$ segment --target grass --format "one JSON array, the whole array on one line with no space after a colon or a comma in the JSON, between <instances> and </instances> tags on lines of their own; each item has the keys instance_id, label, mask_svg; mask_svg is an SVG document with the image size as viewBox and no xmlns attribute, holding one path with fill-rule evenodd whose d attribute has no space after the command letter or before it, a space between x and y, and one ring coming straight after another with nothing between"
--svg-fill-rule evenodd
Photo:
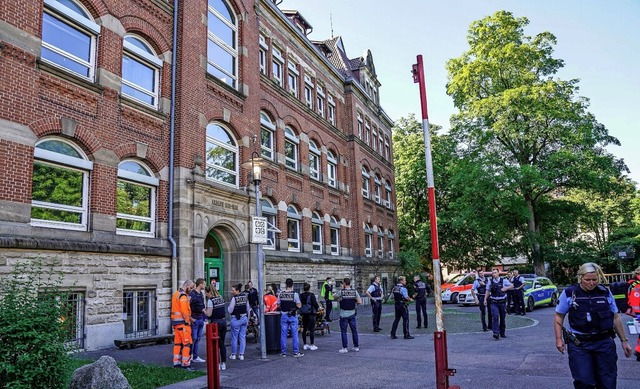
<instances>
[{"instance_id":1,"label":"grass","mask_svg":"<svg viewBox=\"0 0 640 389\"><path fill-rule=\"evenodd\" d=\"M152 365L148 365L135 362L119 362L118 366L126 378L133 389L153 389L164 386L206 375L206 372L197 371L191 372L180 369L176 369L172 367L164 367ZM93 360L71 358L70 368L72 372L76 369L87 364L93 363Z\"/></svg>"}]
</instances>

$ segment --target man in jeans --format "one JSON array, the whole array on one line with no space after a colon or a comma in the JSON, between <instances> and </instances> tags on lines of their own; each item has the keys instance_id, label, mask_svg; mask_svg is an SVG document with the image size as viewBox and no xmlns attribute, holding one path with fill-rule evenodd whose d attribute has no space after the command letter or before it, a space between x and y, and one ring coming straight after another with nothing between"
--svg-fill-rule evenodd
<instances>
[{"instance_id":1,"label":"man in jeans","mask_svg":"<svg viewBox=\"0 0 640 389\"><path fill-rule=\"evenodd\" d=\"M199 357L199 342L203 336L205 313L206 304L204 299L203 290L205 286L205 281L202 277L196 280L196 287L189 294L190 299L191 315L193 320L192 329L193 345L192 350L192 361L201 363L206 361Z\"/></svg>"},{"instance_id":2,"label":"man in jeans","mask_svg":"<svg viewBox=\"0 0 640 389\"><path fill-rule=\"evenodd\" d=\"M342 345L342 349L339 350L340 353L348 353L347 324L351 330L353 346L352 351L357 352L359 351L359 344L357 328L356 311L357 306L362 303L361 297L355 289L351 288L351 282L350 278L344 278L341 290L334 294L334 298L339 301L340 313L340 324Z\"/></svg>"}]
</instances>

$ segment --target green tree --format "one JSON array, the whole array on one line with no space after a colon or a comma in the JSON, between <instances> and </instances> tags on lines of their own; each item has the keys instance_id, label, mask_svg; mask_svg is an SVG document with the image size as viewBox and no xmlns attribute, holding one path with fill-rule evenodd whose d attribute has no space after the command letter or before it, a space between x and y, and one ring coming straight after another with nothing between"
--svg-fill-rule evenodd
<instances>
[{"instance_id":1,"label":"green tree","mask_svg":"<svg viewBox=\"0 0 640 389\"><path fill-rule=\"evenodd\" d=\"M606 145L619 143L588 110L589 100L578 96L578 80L563 81L553 76L564 65L563 61L552 57L553 49L556 39L550 32L543 32L532 37L524 34L524 27L530 22L525 18L515 18L510 12L500 11L493 15L472 23L468 35L469 50L446 64L449 76L447 90L459 112L453 116L451 134L457 143L459 152L476 166L480 165L495 189L509 194L509 205L517 223L520 216L525 219L524 225L519 226L529 248L528 253L538 274L545 274L545 240L544 207L569 189L578 188L598 191L627 167L604 149Z\"/></svg>"}]
</instances>

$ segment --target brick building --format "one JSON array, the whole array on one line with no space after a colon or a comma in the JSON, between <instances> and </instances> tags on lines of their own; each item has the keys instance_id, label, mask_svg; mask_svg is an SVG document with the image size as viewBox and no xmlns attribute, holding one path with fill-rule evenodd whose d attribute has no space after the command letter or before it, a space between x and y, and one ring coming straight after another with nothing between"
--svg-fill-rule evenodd
<instances>
[{"instance_id":1,"label":"brick building","mask_svg":"<svg viewBox=\"0 0 640 389\"><path fill-rule=\"evenodd\" d=\"M391 282L397 248L391 121L379 104L379 83L371 52L355 58L347 56L341 36L321 41L309 40L310 23L296 11L282 10L271 0L131 0L16 0L0 8L0 164L5 172L0 178L0 272L7 273L17 261L56 261L56 267L65 274L71 312L77 323L76 340L85 349L110 347L114 339L169 333L169 302L172 291L187 278L220 277L224 292L233 284L256 279L256 247L250 243L249 228L256 204L251 170L242 166L256 154L262 157L261 208L271 227L264 247L266 283L282 283L285 277L293 278L298 289L306 281L315 289L327 277L353 276L361 290L375 272Z\"/></svg>"}]
</instances>

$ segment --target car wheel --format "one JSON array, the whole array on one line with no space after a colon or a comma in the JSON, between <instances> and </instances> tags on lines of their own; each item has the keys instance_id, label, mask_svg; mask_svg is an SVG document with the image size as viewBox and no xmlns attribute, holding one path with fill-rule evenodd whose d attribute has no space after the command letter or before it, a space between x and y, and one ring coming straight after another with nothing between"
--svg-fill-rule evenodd
<instances>
[{"instance_id":1,"label":"car wheel","mask_svg":"<svg viewBox=\"0 0 640 389\"><path fill-rule=\"evenodd\" d=\"M452 303L457 304L458 302L458 293L454 293L451 295L451 299L450 299Z\"/></svg>"},{"instance_id":2,"label":"car wheel","mask_svg":"<svg viewBox=\"0 0 640 389\"><path fill-rule=\"evenodd\" d=\"M527 301L527 306L526 308L528 312L532 312L534 308L535 304L533 297L529 297Z\"/></svg>"},{"instance_id":3,"label":"car wheel","mask_svg":"<svg viewBox=\"0 0 640 389\"><path fill-rule=\"evenodd\" d=\"M556 306L558 302L558 298L556 294L552 294L551 301L549 305L549 306L554 307Z\"/></svg>"}]
</instances>

